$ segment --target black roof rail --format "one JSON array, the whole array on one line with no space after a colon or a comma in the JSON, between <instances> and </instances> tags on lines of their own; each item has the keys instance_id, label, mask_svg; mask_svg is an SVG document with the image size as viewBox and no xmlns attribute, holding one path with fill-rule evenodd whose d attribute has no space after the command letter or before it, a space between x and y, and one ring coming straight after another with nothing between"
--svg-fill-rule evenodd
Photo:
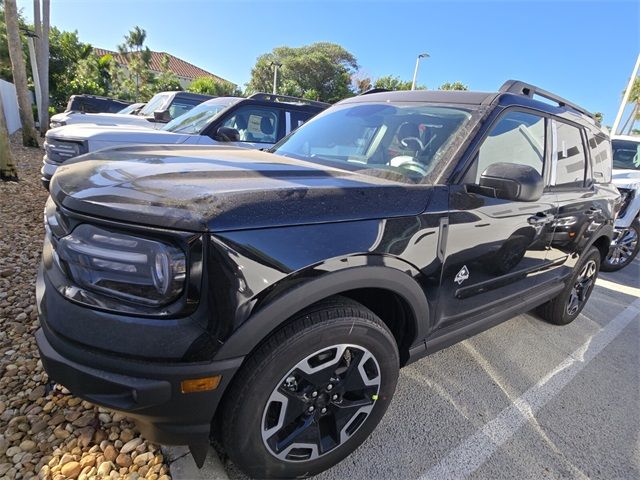
<instances>
[{"instance_id":1,"label":"black roof rail","mask_svg":"<svg viewBox=\"0 0 640 480\"><path fill-rule=\"evenodd\" d=\"M517 80L507 80L501 87L499 91L502 93L512 93L526 96L532 99L534 95L536 95L557 103L561 107L566 107L587 116L595 121L595 115L583 108L557 95L525 82Z\"/></svg>"},{"instance_id":2,"label":"black roof rail","mask_svg":"<svg viewBox=\"0 0 640 480\"><path fill-rule=\"evenodd\" d=\"M256 100L271 101L276 101L294 103L298 103L325 108L331 104L323 102L285 95L273 94L259 92L251 95L248 98Z\"/></svg>"},{"instance_id":3,"label":"black roof rail","mask_svg":"<svg viewBox=\"0 0 640 480\"><path fill-rule=\"evenodd\" d=\"M377 93L388 92L392 91L391 90L384 88L372 88L368 90L359 94L359 96Z\"/></svg>"}]
</instances>

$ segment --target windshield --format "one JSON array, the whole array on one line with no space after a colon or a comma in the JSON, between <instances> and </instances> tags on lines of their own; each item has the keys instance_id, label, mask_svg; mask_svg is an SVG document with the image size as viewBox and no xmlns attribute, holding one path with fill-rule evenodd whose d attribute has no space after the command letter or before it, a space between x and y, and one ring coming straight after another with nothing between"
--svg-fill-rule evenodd
<instances>
[{"instance_id":1,"label":"windshield","mask_svg":"<svg viewBox=\"0 0 640 480\"><path fill-rule=\"evenodd\" d=\"M137 114L141 116L148 117L153 116L153 112L157 110L162 110L162 108L168 99L170 94L164 93L160 93L151 98L144 108Z\"/></svg>"},{"instance_id":2,"label":"windshield","mask_svg":"<svg viewBox=\"0 0 640 480\"><path fill-rule=\"evenodd\" d=\"M621 140L612 140L613 158L613 169L629 169L640 170L640 138L638 142Z\"/></svg>"},{"instance_id":3,"label":"windshield","mask_svg":"<svg viewBox=\"0 0 640 480\"><path fill-rule=\"evenodd\" d=\"M238 101L238 98L229 97L227 98L221 98L207 101L197 106L180 116L174 119L164 126L163 130L175 133L198 134L204 129L215 116L230 105Z\"/></svg>"},{"instance_id":4,"label":"windshield","mask_svg":"<svg viewBox=\"0 0 640 480\"><path fill-rule=\"evenodd\" d=\"M139 103L135 103L128 106L117 112L119 114L129 114L133 111L140 107L141 104Z\"/></svg>"},{"instance_id":5,"label":"windshield","mask_svg":"<svg viewBox=\"0 0 640 480\"><path fill-rule=\"evenodd\" d=\"M303 126L273 149L274 153L314 162L323 163L329 162L336 166L376 176L386 172L392 177L400 175L403 180L418 182L433 170L456 133L471 116L470 112L459 108L435 106L431 104L408 103L402 104L374 103L348 104L334 107Z\"/></svg>"}]
</instances>

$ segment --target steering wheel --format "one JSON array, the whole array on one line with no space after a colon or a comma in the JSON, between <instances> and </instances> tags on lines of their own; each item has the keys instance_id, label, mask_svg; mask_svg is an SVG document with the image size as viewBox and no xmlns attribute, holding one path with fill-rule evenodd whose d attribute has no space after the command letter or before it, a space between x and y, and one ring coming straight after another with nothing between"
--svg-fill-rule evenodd
<instances>
[{"instance_id":1,"label":"steering wheel","mask_svg":"<svg viewBox=\"0 0 640 480\"><path fill-rule=\"evenodd\" d=\"M405 162L404 162L397 165L398 168L404 168L411 171L418 173L422 176L426 176L429 172L424 166L424 165L416 161L410 160Z\"/></svg>"},{"instance_id":2,"label":"steering wheel","mask_svg":"<svg viewBox=\"0 0 640 480\"><path fill-rule=\"evenodd\" d=\"M420 138L416 137L404 137L400 142L404 147L409 148L411 147L405 143L409 140L416 141L420 148L420 151L424 150L425 147Z\"/></svg>"}]
</instances>

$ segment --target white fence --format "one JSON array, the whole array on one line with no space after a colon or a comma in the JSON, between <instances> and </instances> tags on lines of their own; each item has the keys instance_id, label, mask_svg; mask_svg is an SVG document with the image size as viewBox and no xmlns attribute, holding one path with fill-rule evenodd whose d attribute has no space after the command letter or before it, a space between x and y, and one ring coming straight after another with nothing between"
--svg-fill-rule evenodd
<instances>
[{"instance_id":1,"label":"white fence","mask_svg":"<svg viewBox=\"0 0 640 480\"><path fill-rule=\"evenodd\" d=\"M0 79L0 96L2 96L2 102L4 107L4 111L7 123L8 130L10 134L21 128L21 124L19 116L19 112L15 87L13 84Z\"/></svg>"}]
</instances>

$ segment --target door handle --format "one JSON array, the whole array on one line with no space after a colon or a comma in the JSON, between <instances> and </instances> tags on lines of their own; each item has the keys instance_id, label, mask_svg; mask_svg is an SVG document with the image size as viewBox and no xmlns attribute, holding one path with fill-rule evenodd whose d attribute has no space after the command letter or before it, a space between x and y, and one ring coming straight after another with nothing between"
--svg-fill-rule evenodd
<instances>
[{"instance_id":1,"label":"door handle","mask_svg":"<svg viewBox=\"0 0 640 480\"><path fill-rule=\"evenodd\" d=\"M545 214L536 214L536 215L529 217L527 220L530 225L537 226L541 226L549 223L553 221L554 220L554 216L553 215Z\"/></svg>"}]
</instances>

